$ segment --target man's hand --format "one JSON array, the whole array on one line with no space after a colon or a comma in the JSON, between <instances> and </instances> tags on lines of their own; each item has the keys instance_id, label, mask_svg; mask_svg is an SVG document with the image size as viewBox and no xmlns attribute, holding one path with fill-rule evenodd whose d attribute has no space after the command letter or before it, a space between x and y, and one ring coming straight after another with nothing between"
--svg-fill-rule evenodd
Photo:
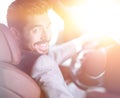
<instances>
[{"instance_id":1,"label":"man's hand","mask_svg":"<svg viewBox=\"0 0 120 98\"><path fill-rule=\"evenodd\" d=\"M113 38L110 36L108 36L100 34L93 34L95 35L89 34L84 34L78 38L73 40L73 44L74 43L76 48L78 48L77 52L78 50L79 52L81 48L79 47L82 47L84 49L90 49L93 48L91 49L97 48L106 47L110 45L115 44L117 41Z\"/></svg>"}]
</instances>

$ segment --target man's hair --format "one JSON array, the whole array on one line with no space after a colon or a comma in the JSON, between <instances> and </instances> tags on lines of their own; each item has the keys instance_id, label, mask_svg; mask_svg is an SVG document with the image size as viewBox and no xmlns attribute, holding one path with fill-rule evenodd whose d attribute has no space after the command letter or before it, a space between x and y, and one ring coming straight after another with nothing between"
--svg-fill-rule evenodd
<instances>
[{"instance_id":1,"label":"man's hair","mask_svg":"<svg viewBox=\"0 0 120 98\"><path fill-rule=\"evenodd\" d=\"M18 30L22 30L23 26L26 24L26 20L28 16L33 15L42 14L48 11L50 7L47 1L49 0L15 0L13 3L12 2L8 8L7 15L7 22L9 27L13 27L12 26L18 29Z\"/></svg>"}]
</instances>

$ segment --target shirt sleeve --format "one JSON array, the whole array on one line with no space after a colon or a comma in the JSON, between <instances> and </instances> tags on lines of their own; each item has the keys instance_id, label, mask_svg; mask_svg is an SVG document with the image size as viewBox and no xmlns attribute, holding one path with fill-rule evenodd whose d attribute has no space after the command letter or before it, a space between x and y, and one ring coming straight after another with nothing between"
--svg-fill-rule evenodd
<instances>
[{"instance_id":1,"label":"shirt sleeve","mask_svg":"<svg viewBox=\"0 0 120 98\"><path fill-rule=\"evenodd\" d=\"M40 56L37 60L33 68L32 73L32 77L37 81L39 85L45 93L47 98L73 98L73 97L69 91L65 82L62 75L60 70L57 64L51 57L44 55L42 56Z\"/></svg>"},{"instance_id":2,"label":"shirt sleeve","mask_svg":"<svg viewBox=\"0 0 120 98\"><path fill-rule=\"evenodd\" d=\"M69 58L71 58L75 53L79 52L82 48L82 43L81 45L78 39L74 39L74 40L68 42L60 45L54 46L49 52L49 56L53 58L57 63L59 66L61 64Z\"/></svg>"}]
</instances>

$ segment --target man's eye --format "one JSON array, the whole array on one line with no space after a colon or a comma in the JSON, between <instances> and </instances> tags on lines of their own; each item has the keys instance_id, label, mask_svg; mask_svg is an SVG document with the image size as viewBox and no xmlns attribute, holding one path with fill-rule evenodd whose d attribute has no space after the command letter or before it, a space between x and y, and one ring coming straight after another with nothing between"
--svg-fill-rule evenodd
<instances>
[{"instance_id":1,"label":"man's eye","mask_svg":"<svg viewBox=\"0 0 120 98\"><path fill-rule=\"evenodd\" d=\"M40 32L38 33L42 32L42 28L34 28L32 31L32 33L37 33Z\"/></svg>"}]
</instances>

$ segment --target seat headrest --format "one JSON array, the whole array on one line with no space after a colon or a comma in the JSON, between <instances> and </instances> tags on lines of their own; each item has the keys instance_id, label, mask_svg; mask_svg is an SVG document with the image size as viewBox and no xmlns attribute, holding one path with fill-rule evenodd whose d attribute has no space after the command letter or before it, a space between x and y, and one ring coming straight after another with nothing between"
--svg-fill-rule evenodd
<instances>
[{"instance_id":1,"label":"seat headrest","mask_svg":"<svg viewBox=\"0 0 120 98\"><path fill-rule=\"evenodd\" d=\"M0 52L0 62L3 61L1 62L5 62L13 64L18 64L20 61L21 55L20 50L17 43L14 38L12 34L8 28L8 27L3 24L0 24L0 49L1 47Z\"/></svg>"}]
</instances>

